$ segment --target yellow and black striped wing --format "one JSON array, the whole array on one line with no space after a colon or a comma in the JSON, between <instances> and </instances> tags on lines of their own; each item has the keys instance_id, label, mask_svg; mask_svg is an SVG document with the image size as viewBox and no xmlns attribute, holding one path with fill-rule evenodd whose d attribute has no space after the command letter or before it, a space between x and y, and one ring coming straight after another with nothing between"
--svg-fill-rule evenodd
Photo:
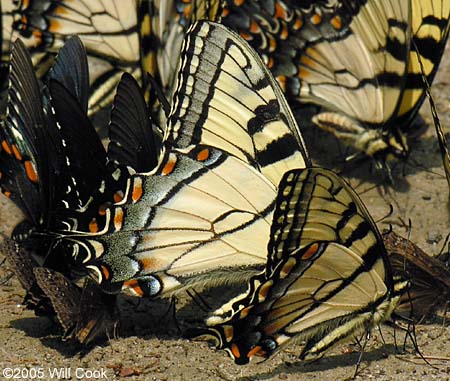
<instances>
[{"instance_id":1,"label":"yellow and black striped wing","mask_svg":"<svg viewBox=\"0 0 450 381\"><path fill-rule=\"evenodd\" d=\"M177 147L184 148L191 145L204 144L219 148L249 163L258 169L277 186L284 171L294 168L302 168L309 165L309 159L299 130L280 88L258 56L242 38L221 25L208 22L198 22L192 26L186 37L181 56L181 64L171 113L169 119L165 139Z\"/></svg>"},{"instance_id":2,"label":"yellow and black striped wing","mask_svg":"<svg viewBox=\"0 0 450 381\"><path fill-rule=\"evenodd\" d=\"M165 136L163 151L155 171L134 176L129 182L125 198L107 211L107 227L97 235L80 239L80 250L87 254L85 263L98 275L100 282L117 287L123 282L140 294L154 295L167 293L196 284L214 285L226 281L248 278L266 262L266 250L277 185L285 170L292 168L303 168L309 161L294 121L281 92L267 70L241 38L222 26L207 22L199 22L190 29L182 53L182 62L178 75L178 84Z\"/></svg>"},{"instance_id":3,"label":"yellow and black striped wing","mask_svg":"<svg viewBox=\"0 0 450 381\"><path fill-rule=\"evenodd\" d=\"M90 1L50 0L44 2L40 0L18 1L7 0L2 3L2 52L3 58L7 59L10 41L21 38L32 53L33 62L37 69L38 76L44 75L50 67L55 54L62 46L65 40L74 35L79 36L85 46L89 60L91 84L90 112L95 112L105 105L111 103L115 88L123 71L128 71L140 79L140 47L138 25L138 0L94 0Z\"/></svg>"},{"instance_id":4,"label":"yellow and black striped wing","mask_svg":"<svg viewBox=\"0 0 450 381\"><path fill-rule=\"evenodd\" d=\"M312 117L313 123L334 134L343 142L375 158L382 165L388 154L404 157L409 149L404 132L416 114L422 102L424 93L414 43L418 48L419 53L426 62L426 76L432 80L439 64L448 35L450 6L446 0L366 0L323 2L293 2L272 0L263 2L249 1L223 1L214 15L220 22L237 32L256 50L279 83L288 97L296 98L303 104L314 104L323 108ZM180 18L186 25L194 1L185 6L179 5Z\"/></svg>"},{"instance_id":5,"label":"yellow and black striped wing","mask_svg":"<svg viewBox=\"0 0 450 381\"><path fill-rule=\"evenodd\" d=\"M394 286L386 254L376 227L364 206L351 188L335 174L325 169L311 168L287 172L280 184L273 221L269 249L269 261L264 272L250 280L248 291L220 308L207 320L208 330L199 330L196 334L213 336L217 339L220 348L226 349L239 364L247 363L253 355L268 357L292 339L304 344L301 359L316 358L337 342L370 329L390 315L395 304Z\"/></svg>"},{"instance_id":6,"label":"yellow and black striped wing","mask_svg":"<svg viewBox=\"0 0 450 381\"><path fill-rule=\"evenodd\" d=\"M412 6L412 18L411 22L412 36L412 44L409 54L408 71L401 100L401 104L398 112L399 122L404 124L411 121L421 104L425 96L425 87L422 80L422 73L426 76L428 83L431 84L436 73L443 53L450 29L450 2L443 0L428 0L424 1L416 0L411 0ZM422 63L423 71L419 62L418 54Z\"/></svg>"}]
</instances>

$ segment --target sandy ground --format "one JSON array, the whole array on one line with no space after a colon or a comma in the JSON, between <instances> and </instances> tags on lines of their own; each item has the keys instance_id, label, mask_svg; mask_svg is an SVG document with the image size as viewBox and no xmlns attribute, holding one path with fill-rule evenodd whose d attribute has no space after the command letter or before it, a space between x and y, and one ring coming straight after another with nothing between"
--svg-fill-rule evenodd
<instances>
[{"instance_id":1,"label":"sandy ground","mask_svg":"<svg viewBox=\"0 0 450 381\"><path fill-rule=\"evenodd\" d=\"M122 300L121 326L114 338L80 351L78 346L60 340L56 327L45 318L39 318L19 305L25 295L14 277L0 287L0 371L14 367L16 378L52 379L51 369L71 369L58 377L69 379L114 379L125 378L133 380L344 380L352 377L359 354L358 347L350 344L339 345L322 359L311 364L298 361L299 347L291 346L269 361L239 367L223 352L214 350L206 342L191 342L182 338L170 314L166 314L168 301L146 301L139 304L132 300ZM389 212L389 205L394 206L394 214L378 223L381 230L391 224L396 232L405 235L409 218L412 222L411 239L430 254L438 254L449 231L448 191L433 127L411 143L414 150L406 165L400 164L394 169L395 185L387 189L377 186L376 178L369 173L369 164L353 170L347 169L345 173L360 194L376 220L382 219ZM384 326L373 334L366 348L357 379L368 380L450 380L450 329L438 321L433 324L416 326L417 341L421 351L433 366L414 354L411 341L407 341L406 351L402 351L404 333L397 331L395 341L393 329ZM434 85L434 95L444 127L450 128L450 50L449 46ZM179 301L177 319L182 329L198 323L205 313L183 296ZM309 139L309 145L316 161L329 165L342 157L336 151L336 143L331 138L329 145L317 147L314 142L321 139ZM20 218L20 214L5 197L0 197L1 214L0 221L1 230L7 234ZM427 102L422 109L422 115L427 122L431 121ZM0 268L0 280L10 272L4 263ZM205 293L205 299L212 303L215 293Z\"/></svg>"}]
</instances>

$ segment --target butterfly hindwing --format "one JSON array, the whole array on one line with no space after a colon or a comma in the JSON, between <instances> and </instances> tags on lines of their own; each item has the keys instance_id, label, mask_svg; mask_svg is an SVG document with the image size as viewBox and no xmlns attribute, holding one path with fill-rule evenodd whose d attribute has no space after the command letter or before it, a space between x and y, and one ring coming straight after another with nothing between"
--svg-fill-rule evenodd
<instances>
[{"instance_id":1,"label":"butterfly hindwing","mask_svg":"<svg viewBox=\"0 0 450 381\"><path fill-rule=\"evenodd\" d=\"M52 169L49 160L50 154L46 144L47 135L44 126L48 123L43 111L40 88L35 76L27 50L21 41L17 40L13 45L11 59L10 85L8 92L7 113L0 130L2 145L0 165L2 174L1 182L3 193L9 197L19 206L29 219L37 223L42 219L46 220L45 213L53 184L50 173Z\"/></svg>"},{"instance_id":2,"label":"butterfly hindwing","mask_svg":"<svg viewBox=\"0 0 450 381\"><path fill-rule=\"evenodd\" d=\"M247 164L212 147L199 146L188 150L173 150L163 154L160 165L149 175L134 175L130 180L127 193L123 201L108 209L109 232L100 236L86 238L85 243L95 249L90 259L94 262L93 268L100 277L100 281L119 282L135 279L148 279L153 286L147 287L160 293L168 293L193 283L222 283L228 277L233 277L232 268L242 267L242 274L234 276L246 278L265 262L264 248L267 243L270 216L272 212L275 189L269 181ZM244 238L247 234L258 239L249 242Z\"/></svg>"}]
</instances>

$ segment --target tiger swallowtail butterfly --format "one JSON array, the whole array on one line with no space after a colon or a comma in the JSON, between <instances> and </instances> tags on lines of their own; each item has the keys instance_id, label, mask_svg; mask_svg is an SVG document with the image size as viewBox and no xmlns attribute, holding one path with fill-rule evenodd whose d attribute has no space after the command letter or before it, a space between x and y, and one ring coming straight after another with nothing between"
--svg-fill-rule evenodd
<instances>
[{"instance_id":1,"label":"tiger swallowtail butterfly","mask_svg":"<svg viewBox=\"0 0 450 381\"><path fill-rule=\"evenodd\" d=\"M299 130L278 85L254 51L240 37L219 24L200 22L190 28L183 47L181 63L158 165L152 172L134 175L130 178L124 199L107 210L107 227L95 235L85 235L66 237L79 245L79 252L86 251L86 265L105 287L120 285L138 295L166 295L194 285L215 285L246 279L266 262L264 250L267 241L277 184L283 173L289 169L311 165Z\"/></svg>"},{"instance_id":2,"label":"tiger swallowtail butterfly","mask_svg":"<svg viewBox=\"0 0 450 381\"><path fill-rule=\"evenodd\" d=\"M377 167L389 169L385 161L392 156L403 158L409 153L407 135L424 98L425 91L421 78L418 55L422 58L426 77L432 82L442 56L450 27L450 4L445 0L353 0L309 2L272 1L238 1L226 0L220 3L201 0L175 1L181 25L188 25L193 20L211 17L239 33L261 56L280 84L288 99L296 99L304 106L318 106L313 112L312 122L319 127L334 134L339 140L374 159ZM417 52L412 46L412 40L417 47ZM308 116L311 110L306 107Z\"/></svg>"},{"instance_id":3,"label":"tiger swallowtail butterfly","mask_svg":"<svg viewBox=\"0 0 450 381\"><path fill-rule=\"evenodd\" d=\"M51 66L57 52L71 36L76 35L81 39L86 48L91 72L91 85L89 89L89 114L94 113L112 102L115 89L124 71L129 72L140 81L142 74L141 61L146 60L147 40L151 30L149 24L144 22L152 2L145 0L93 0L89 1L51 0L32 0L28 1L4 0L1 5L1 22L2 28L1 41L2 67L6 68L12 41L19 37L30 50L38 77L45 76ZM0 78L6 78L4 72ZM144 72L152 70L148 68Z\"/></svg>"},{"instance_id":4,"label":"tiger swallowtail butterfly","mask_svg":"<svg viewBox=\"0 0 450 381\"><path fill-rule=\"evenodd\" d=\"M209 327L190 331L187 336L206 336L216 339L218 348L225 349L239 365L248 363L253 356L270 357L289 342L301 343L303 348L299 359L312 359L322 356L325 351L337 343L367 332L390 317L407 285L407 281L393 280L391 267L380 235L374 222L360 199L345 181L329 170L318 168L309 168L288 171L280 182L267 251L268 260L264 271L250 279L248 289L244 294L236 297L212 313L206 322Z\"/></svg>"}]
</instances>

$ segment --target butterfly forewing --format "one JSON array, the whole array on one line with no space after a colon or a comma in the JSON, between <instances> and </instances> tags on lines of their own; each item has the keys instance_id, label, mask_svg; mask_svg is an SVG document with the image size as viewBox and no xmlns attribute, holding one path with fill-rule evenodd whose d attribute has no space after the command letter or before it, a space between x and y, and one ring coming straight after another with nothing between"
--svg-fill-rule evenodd
<instances>
[{"instance_id":1,"label":"butterfly forewing","mask_svg":"<svg viewBox=\"0 0 450 381\"><path fill-rule=\"evenodd\" d=\"M278 86L254 51L241 39L221 25L212 23L196 23L189 31L182 52L181 67L165 139L179 147L187 147L192 144L204 144L217 147L249 163L263 172L274 184L278 184L281 174L291 168L302 168L310 163L297 125Z\"/></svg>"},{"instance_id":2,"label":"butterfly forewing","mask_svg":"<svg viewBox=\"0 0 450 381\"><path fill-rule=\"evenodd\" d=\"M124 73L117 89L113 104L113 108L111 112L111 121L109 125L109 135L110 141L108 147L108 159L119 165L130 167L135 171L139 173L148 172L156 166L157 162L157 151L153 134L152 122L139 86L136 81L131 75Z\"/></svg>"}]
</instances>

